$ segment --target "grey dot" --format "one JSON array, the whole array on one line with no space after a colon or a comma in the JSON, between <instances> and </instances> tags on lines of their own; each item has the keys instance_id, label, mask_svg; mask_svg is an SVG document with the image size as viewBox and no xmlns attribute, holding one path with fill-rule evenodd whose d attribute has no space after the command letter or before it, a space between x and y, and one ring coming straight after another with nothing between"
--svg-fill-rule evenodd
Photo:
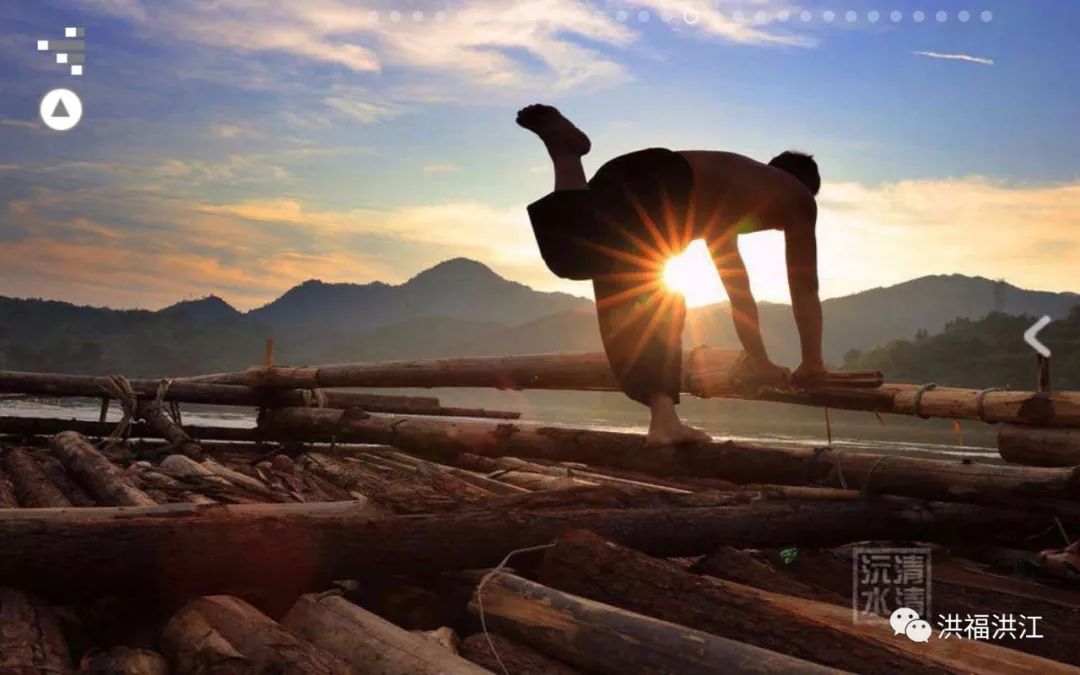
<instances>
[{"instance_id":1,"label":"grey dot","mask_svg":"<svg viewBox=\"0 0 1080 675\"><path fill-rule=\"evenodd\" d=\"M856 12L852 10L848 10L845 14L845 20L849 23L853 23L857 20L858 16Z\"/></svg>"},{"instance_id":2,"label":"grey dot","mask_svg":"<svg viewBox=\"0 0 1080 675\"><path fill-rule=\"evenodd\" d=\"M648 22L650 18L650 13L644 10L638 11L637 17L638 21L642 23Z\"/></svg>"},{"instance_id":3,"label":"grey dot","mask_svg":"<svg viewBox=\"0 0 1080 675\"><path fill-rule=\"evenodd\" d=\"M742 11L737 10L732 13L732 20L736 23L743 23L745 19L744 15Z\"/></svg>"},{"instance_id":4,"label":"grey dot","mask_svg":"<svg viewBox=\"0 0 1080 675\"><path fill-rule=\"evenodd\" d=\"M379 22L379 12L375 10L371 10L368 15L370 22Z\"/></svg>"},{"instance_id":5,"label":"grey dot","mask_svg":"<svg viewBox=\"0 0 1080 675\"><path fill-rule=\"evenodd\" d=\"M787 10L780 10L777 15L777 19L781 22L785 22L789 21L790 17L790 12Z\"/></svg>"},{"instance_id":6,"label":"grey dot","mask_svg":"<svg viewBox=\"0 0 1080 675\"><path fill-rule=\"evenodd\" d=\"M673 19L673 15L669 12L664 12L662 15L662 20L666 23L670 23Z\"/></svg>"},{"instance_id":7,"label":"grey dot","mask_svg":"<svg viewBox=\"0 0 1080 675\"><path fill-rule=\"evenodd\" d=\"M919 24L925 20L925 13L920 10L918 10L913 13L913 20Z\"/></svg>"},{"instance_id":8,"label":"grey dot","mask_svg":"<svg viewBox=\"0 0 1080 675\"><path fill-rule=\"evenodd\" d=\"M993 13L989 10L983 10L980 15L981 20L985 23L990 23L993 19Z\"/></svg>"},{"instance_id":9,"label":"grey dot","mask_svg":"<svg viewBox=\"0 0 1080 675\"><path fill-rule=\"evenodd\" d=\"M683 14L683 21L689 25L693 25L697 23L699 19L698 15L695 11L691 10L686 10Z\"/></svg>"},{"instance_id":10,"label":"grey dot","mask_svg":"<svg viewBox=\"0 0 1080 675\"><path fill-rule=\"evenodd\" d=\"M880 12L876 10L871 10L868 14L868 20L872 23L877 23L880 19Z\"/></svg>"},{"instance_id":11,"label":"grey dot","mask_svg":"<svg viewBox=\"0 0 1080 675\"><path fill-rule=\"evenodd\" d=\"M616 14L616 20L619 22L626 22L628 18L628 13L624 10L619 10Z\"/></svg>"},{"instance_id":12,"label":"grey dot","mask_svg":"<svg viewBox=\"0 0 1080 675\"><path fill-rule=\"evenodd\" d=\"M807 10L802 10L800 13L800 19L804 22L810 22L812 19L812 13Z\"/></svg>"},{"instance_id":13,"label":"grey dot","mask_svg":"<svg viewBox=\"0 0 1080 675\"><path fill-rule=\"evenodd\" d=\"M943 10L939 10L935 16L937 22L942 23L946 22L948 19L948 13Z\"/></svg>"},{"instance_id":14,"label":"grey dot","mask_svg":"<svg viewBox=\"0 0 1080 675\"><path fill-rule=\"evenodd\" d=\"M822 13L822 17L825 22L832 22L835 18L835 13L831 10L826 10Z\"/></svg>"},{"instance_id":15,"label":"grey dot","mask_svg":"<svg viewBox=\"0 0 1080 675\"><path fill-rule=\"evenodd\" d=\"M970 12L966 10L961 10L957 15L958 20L963 23L969 22L970 18Z\"/></svg>"},{"instance_id":16,"label":"grey dot","mask_svg":"<svg viewBox=\"0 0 1080 675\"><path fill-rule=\"evenodd\" d=\"M768 20L768 13L764 10L758 10L755 15L755 19L756 23L761 24L765 24Z\"/></svg>"},{"instance_id":17,"label":"grey dot","mask_svg":"<svg viewBox=\"0 0 1080 675\"><path fill-rule=\"evenodd\" d=\"M893 10L890 14L890 18L892 22L897 23L901 22L903 17L903 13L897 10Z\"/></svg>"},{"instance_id":18,"label":"grey dot","mask_svg":"<svg viewBox=\"0 0 1080 675\"><path fill-rule=\"evenodd\" d=\"M424 11L417 10L412 13L412 20L415 22L422 22L424 19Z\"/></svg>"},{"instance_id":19,"label":"grey dot","mask_svg":"<svg viewBox=\"0 0 1080 675\"><path fill-rule=\"evenodd\" d=\"M392 22L398 22L401 20L402 16L400 12L396 10L390 12L390 18Z\"/></svg>"},{"instance_id":20,"label":"grey dot","mask_svg":"<svg viewBox=\"0 0 1080 675\"><path fill-rule=\"evenodd\" d=\"M434 17L437 22L443 22L447 19L447 14L444 10L440 10L435 13Z\"/></svg>"}]
</instances>

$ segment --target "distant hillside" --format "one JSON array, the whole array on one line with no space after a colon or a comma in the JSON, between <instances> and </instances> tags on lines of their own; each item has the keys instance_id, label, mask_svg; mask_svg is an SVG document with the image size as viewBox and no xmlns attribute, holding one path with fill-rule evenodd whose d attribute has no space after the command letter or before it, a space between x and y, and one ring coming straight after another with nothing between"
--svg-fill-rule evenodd
<instances>
[{"instance_id":1,"label":"distant hillside","mask_svg":"<svg viewBox=\"0 0 1080 675\"><path fill-rule=\"evenodd\" d=\"M921 333L909 340L898 340L864 352L852 350L845 360L845 367L882 370L890 381L914 383L934 382L943 385L975 387L1009 386L1019 389L1032 389L1036 384L1035 352L1022 340L1022 333L1037 319L1033 316L1017 316L993 313L979 320L958 319L949 323L942 332L935 334ZM1057 388L1080 389L1080 307L1076 307L1066 318L1052 322L1040 333L1039 338L1052 352L1052 384Z\"/></svg>"},{"instance_id":2,"label":"distant hillside","mask_svg":"<svg viewBox=\"0 0 1080 675\"><path fill-rule=\"evenodd\" d=\"M402 284L330 284L309 280L269 304L244 315L217 296L181 302L159 311L120 311L45 300L0 298L0 368L140 375L178 375L243 368L262 359L266 337L275 338L277 362L294 364L467 355L504 355L549 352L596 351L602 349L592 301L560 293L542 293L502 278L481 263L456 258L430 268ZM995 310L1008 314L1065 316L1080 300L1078 294L1029 291L986 279L955 275L929 277L825 301L825 358L837 365L851 349L867 350L923 333L937 334L956 318L979 319ZM792 366L799 361L798 341L789 305L762 303L760 309L764 338L773 360ZM685 345L708 344L730 348L738 345L726 303L690 310L685 335Z\"/></svg>"}]
</instances>

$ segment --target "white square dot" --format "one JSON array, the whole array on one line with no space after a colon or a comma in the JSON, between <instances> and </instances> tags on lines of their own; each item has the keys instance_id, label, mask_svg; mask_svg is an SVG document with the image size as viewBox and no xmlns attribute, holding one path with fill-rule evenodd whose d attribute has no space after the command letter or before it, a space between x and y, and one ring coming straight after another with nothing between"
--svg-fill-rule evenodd
<instances>
[{"instance_id":1,"label":"white square dot","mask_svg":"<svg viewBox=\"0 0 1080 675\"><path fill-rule=\"evenodd\" d=\"M75 76L79 76L83 75L83 65L71 65L71 74Z\"/></svg>"},{"instance_id":2,"label":"white square dot","mask_svg":"<svg viewBox=\"0 0 1080 675\"><path fill-rule=\"evenodd\" d=\"M68 53L59 53L55 55L58 64L64 64L68 63Z\"/></svg>"},{"instance_id":3,"label":"white square dot","mask_svg":"<svg viewBox=\"0 0 1080 675\"><path fill-rule=\"evenodd\" d=\"M49 43L48 40L41 40L37 41L37 51L48 51L49 47Z\"/></svg>"},{"instance_id":4,"label":"white square dot","mask_svg":"<svg viewBox=\"0 0 1080 675\"><path fill-rule=\"evenodd\" d=\"M77 37L78 29L75 27L65 27L65 37L69 38L73 38Z\"/></svg>"}]
</instances>

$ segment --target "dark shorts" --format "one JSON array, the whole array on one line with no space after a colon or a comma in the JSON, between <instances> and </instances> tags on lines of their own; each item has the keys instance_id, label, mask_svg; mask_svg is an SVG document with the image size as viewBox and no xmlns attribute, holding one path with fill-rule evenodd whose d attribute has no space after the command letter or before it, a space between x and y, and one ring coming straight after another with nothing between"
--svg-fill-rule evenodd
<instances>
[{"instance_id":1,"label":"dark shorts","mask_svg":"<svg viewBox=\"0 0 1080 675\"><path fill-rule=\"evenodd\" d=\"M680 154L663 148L652 148L617 157L603 165L589 182L587 190L556 191L529 205L528 210L541 255L551 271L561 277L571 279L595 279L629 269L646 269L658 251L682 249L693 237L693 228L688 221L688 207L693 188L693 173L688 161Z\"/></svg>"}]
</instances>

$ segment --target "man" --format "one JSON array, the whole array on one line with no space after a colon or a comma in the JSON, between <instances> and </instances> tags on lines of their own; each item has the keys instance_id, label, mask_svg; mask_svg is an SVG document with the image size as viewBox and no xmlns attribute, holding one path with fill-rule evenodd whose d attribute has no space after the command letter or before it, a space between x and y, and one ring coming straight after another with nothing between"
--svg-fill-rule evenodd
<instances>
[{"instance_id":1,"label":"man","mask_svg":"<svg viewBox=\"0 0 1080 675\"><path fill-rule=\"evenodd\" d=\"M685 304L681 296L665 291L661 278L664 263L695 239L705 238L729 297L735 328L755 375L763 382L786 381L788 372L769 361L760 333L757 307L736 241L739 234L775 229L785 232L787 267L793 310L801 339L802 362L792 377L797 381L823 375L821 306L818 294L815 197L821 185L817 167L811 156L785 151L766 165L735 153L712 151L672 151L655 147L619 157L602 166L591 180L586 180L581 158L591 150L591 140L553 107L536 104L518 111L517 124L539 135L547 149L555 171L555 191L528 207L542 257L554 273L564 278L593 280L602 340L614 372L627 396L650 407L651 418L647 441L650 447L708 440L710 436L680 421L676 411L681 385L681 336L685 319Z\"/></svg>"}]
</instances>

